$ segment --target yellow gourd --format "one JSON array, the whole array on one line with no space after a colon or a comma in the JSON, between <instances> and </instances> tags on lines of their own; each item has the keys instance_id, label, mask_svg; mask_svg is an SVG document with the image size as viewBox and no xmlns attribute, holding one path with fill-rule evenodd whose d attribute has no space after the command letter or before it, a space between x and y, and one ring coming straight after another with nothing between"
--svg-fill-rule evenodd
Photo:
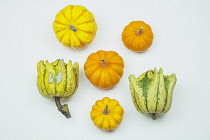
<instances>
[{"instance_id":1,"label":"yellow gourd","mask_svg":"<svg viewBox=\"0 0 210 140\"><path fill-rule=\"evenodd\" d=\"M87 59L84 65L85 75L94 86L104 89L109 89L116 85L120 80L123 74L124 64L124 62L121 56L117 55L119 54L113 51L105 51L101 50L94 53L90 54Z\"/></svg>"},{"instance_id":2,"label":"yellow gourd","mask_svg":"<svg viewBox=\"0 0 210 140\"><path fill-rule=\"evenodd\" d=\"M67 62L69 63L65 63L63 59L59 59L51 63L48 62L48 60L44 61L42 60L37 63L37 70L38 74L37 79L37 86L39 91L42 96L48 99L52 99L55 100L56 105L59 111L68 118L72 117L71 116L67 104L61 105L60 100L66 100L72 97L76 92L78 87L79 79L79 65L76 61L73 65L71 60Z\"/></svg>"},{"instance_id":3,"label":"yellow gourd","mask_svg":"<svg viewBox=\"0 0 210 140\"><path fill-rule=\"evenodd\" d=\"M122 40L125 46L129 49L136 52L143 52L147 50L152 44L154 36L151 28L149 25L142 21L132 21L126 26L125 27L122 33Z\"/></svg>"},{"instance_id":4,"label":"yellow gourd","mask_svg":"<svg viewBox=\"0 0 210 140\"><path fill-rule=\"evenodd\" d=\"M83 6L75 5L77 6L72 5L68 5L63 9L58 12L56 16L53 24L53 28L57 38L64 46L71 47L77 49L83 48L84 47L92 42L96 34L97 29L97 25L95 21L94 15L84 7Z\"/></svg>"},{"instance_id":5,"label":"yellow gourd","mask_svg":"<svg viewBox=\"0 0 210 140\"><path fill-rule=\"evenodd\" d=\"M124 112L123 108L122 108L117 100L108 98L109 97L105 97L101 100L98 100L94 103L96 104L92 106L92 111L90 113L91 118L94 124L94 125L103 130L108 131L116 129L122 121L123 119Z\"/></svg>"}]
</instances>

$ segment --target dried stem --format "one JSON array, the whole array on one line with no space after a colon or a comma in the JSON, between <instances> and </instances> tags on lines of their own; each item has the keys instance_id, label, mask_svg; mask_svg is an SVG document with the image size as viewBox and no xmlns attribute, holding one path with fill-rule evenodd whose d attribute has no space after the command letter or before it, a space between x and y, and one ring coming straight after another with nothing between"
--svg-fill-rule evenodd
<instances>
[{"instance_id":1,"label":"dried stem","mask_svg":"<svg viewBox=\"0 0 210 140\"><path fill-rule=\"evenodd\" d=\"M71 118L70 111L69 113L68 105L67 104L61 105L60 101L60 97L54 97L57 108L66 118Z\"/></svg>"},{"instance_id":2,"label":"dried stem","mask_svg":"<svg viewBox=\"0 0 210 140\"><path fill-rule=\"evenodd\" d=\"M142 33L142 29L143 31L144 27L140 27L140 29L136 31L137 35L143 34Z\"/></svg>"},{"instance_id":3,"label":"dried stem","mask_svg":"<svg viewBox=\"0 0 210 140\"><path fill-rule=\"evenodd\" d=\"M70 24L69 27L69 29L73 31L73 32L77 32L77 30L73 24Z\"/></svg>"},{"instance_id":4,"label":"dried stem","mask_svg":"<svg viewBox=\"0 0 210 140\"><path fill-rule=\"evenodd\" d=\"M102 63L103 68L104 67L108 65L107 64L105 59L101 59Z\"/></svg>"},{"instance_id":5,"label":"dried stem","mask_svg":"<svg viewBox=\"0 0 210 140\"><path fill-rule=\"evenodd\" d=\"M158 119L157 118L155 113L150 113L152 119L154 120Z\"/></svg>"},{"instance_id":6,"label":"dried stem","mask_svg":"<svg viewBox=\"0 0 210 140\"><path fill-rule=\"evenodd\" d=\"M106 105L103 111L103 114L108 115L110 112L108 108L108 105Z\"/></svg>"}]
</instances>

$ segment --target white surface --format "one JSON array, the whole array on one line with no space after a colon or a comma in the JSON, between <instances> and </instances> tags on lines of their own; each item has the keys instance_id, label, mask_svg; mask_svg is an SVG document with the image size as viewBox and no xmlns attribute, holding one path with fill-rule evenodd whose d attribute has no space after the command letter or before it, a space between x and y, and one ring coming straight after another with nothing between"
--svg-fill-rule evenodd
<instances>
[{"instance_id":1,"label":"white surface","mask_svg":"<svg viewBox=\"0 0 210 140\"><path fill-rule=\"evenodd\" d=\"M113 139L117 140L130 138L151 140L168 139L175 140L179 139L190 140L210 140L210 134L209 127L210 125L210 78L209 74L210 64L210 44L209 40L210 26L210 4L209 0L202 0L198 1L194 0L162 0L158 1L148 0L105 0L101 1L91 0L84 0L80 1L72 0L6 0L0 0L0 47L1 69L0 92L1 96L0 105L0 140L65 140L82 139L102 140ZM144 116L137 112L132 102L129 89L128 78L129 73L137 76L146 71L155 67L159 68L163 67L165 74L176 73L178 80L174 92L172 107L170 111L162 117L155 121L148 117ZM75 96L66 102L69 106L72 115L72 119L67 119L57 110L53 101L43 98L39 93L36 86L36 63L40 60L44 60L48 59L51 62L59 58L63 58L67 61L69 59L80 63L80 82L78 91ZM64 47L58 42L52 29L52 23L57 12L68 4L79 5L83 5L92 12L95 16L98 27L97 35L94 41L84 49L77 51ZM84 74L83 66L88 54L101 50L112 50L116 51L124 58L125 64L124 74L119 84L111 90L101 90L91 85ZM89 117L89 113L96 100L101 99L106 96L117 99L123 107L125 112L124 119L119 128L112 132L105 132L96 128ZM155 36L152 47L144 53L134 53L123 46L121 39L121 33L125 25L134 20L142 20L149 24L152 28Z\"/></svg>"}]
</instances>

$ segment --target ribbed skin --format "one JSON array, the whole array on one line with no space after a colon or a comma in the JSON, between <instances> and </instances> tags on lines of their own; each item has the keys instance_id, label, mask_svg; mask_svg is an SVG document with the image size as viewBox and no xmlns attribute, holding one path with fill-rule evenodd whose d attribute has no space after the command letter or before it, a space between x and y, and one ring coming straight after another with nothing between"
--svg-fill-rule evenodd
<instances>
[{"instance_id":1,"label":"ribbed skin","mask_svg":"<svg viewBox=\"0 0 210 140\"><path fill-rule=\"evenodd\" d=\"M131 50L137 52L143 52L147 50L152 44L154 36L151 27L149 25L142 21L133 21L128 24L128 26L127 24L123 30L122 35L122 41L125 46L126 47ZM142 27L142 30L140 34L136 33L141 29Z\"/></svg>"},{"instance_id":2,"label":"ribbed skin","mask_svg":"<svg viewBox=\"0 0 210 140\"><path fill-rule=\"evenodd\" d=\"M146 72L142 74L137 78L136 79L134 75L130 75L129 77L130 89L132 97L133 102L137 110L141 113L145 115L150 115L154 119L158 116L165 114L170 108L172 101L172 96L173 92L177 79L175 74L171 74L170 76L164 76L163 74L163 70L161 67L159 71L155 68L156 69L152 70Z\"/></svg>"},{"instance_id":3,"label":"ribbed skin","mask_svg":"<svg viewBox=\"0 0 210 140\"><path fill-rule=\"evenodd\" d=\"M94 15L84 7L83 6L75 5L68 5L63 9L58 12L53 23L53 28L56 35L56 37L64 46L71 47L75 49L79 49L85 47L85 45L90 44L93 40L96 34L97 29L97 25L95 21Z\"/></svg>"},{"instance_id":4,"label":"ribbed skin","mask_svg":"<svg viewBox=\"0 0 210 140\"><path fill-rule=\"evenodd\" d=\"M42 96L49 99L53 99L55 97L61 97L61 100L65 100L68 99L74 95L78 87L79 78L79 65L76 61L73 66L71 61L70 61L66 64L63 59L59 59L52 63L47 62L49 61L42 61L38 62L37 67L38 76L37 79L37 86L39 91Z\"/></svg>"},{"instance_id":5,"label":"ribbed skin","mask_svg":"<svg viewBox=\"0 0 210 140\"><path fill-rule=\"evenodd\" d=\"M121 76L122 78L124 67L124 63L123 59L117 52L113 51L108 51L100 50L96 52L89 55L84 65L85 75L94 86L104 89L109 89L116 85L120 80ZM104 67L103 64L102 59L106 61L106 65Z\"/></svg>"},{"instance_id":6,"label":"ribbed skin","mask_svg":"<svg viewBox=\"0 0 210 140\"><path fill-rule=\"evenodd\" d=\"M105 97L101 100L98 100L94 103L96 104L92 106L92 109L90 113L90 116L94 124L94 125L103 130L108 131L116 129L122 121L123 119L124 112L123 108L122 108L117 100L108 98L109 97ZM107 114L104 113L104 109L106 108L107 105L107 110L108 110Z\"/></svg>"}]
</instances>

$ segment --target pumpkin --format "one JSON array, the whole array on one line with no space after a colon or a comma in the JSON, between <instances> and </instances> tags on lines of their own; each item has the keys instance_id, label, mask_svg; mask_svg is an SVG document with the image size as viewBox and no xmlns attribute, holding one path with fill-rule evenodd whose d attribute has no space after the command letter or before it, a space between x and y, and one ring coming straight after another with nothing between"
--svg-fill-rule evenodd
<instances>
[{"instance_id":1,"label":"pumpkin","mask_svg":"<svg viewBox=\"0 0 210 140\"><path fill-rule=\"evenodd\" d=\"M84 65L85 75L94 86L104 89L109 89L116 85L120 80L123 74L124 64L123 58L120 56L119 56L117 52L113 51L108 51L100 50L96 52L89 55Z\"/></svg>"},{"instance_id":2,"label":"pumpkin","mask_svg":"<svg viewBox=\"0 0 210 140\"><path fill-rule=\"evenodd\" d=\"M130 89L134 105L139 112L145 115L151 116L153 120L156 120L158 116L160 116L164 114L169 111L170 108L172 103L172 98L173 92L177 79L175 74L167 75L168 76L163 75L163 70L161 67L159 71L155 68L154 70L150 70L142 74L137 78L136 79L134 75L130 75L129 77Z\"/></svg>"},{"instance_id":3,"label":"pumpkin","mask_svg":"<svg viewBox=\"0 0 210 140\"><path fill-rule=\"evenodd\" d=\"M103 130L108 131L116 129L122 121L123 119L124 112L123 108L122 108L117 100L108 98L109 97L105 97L101 100L98 100L94 103L96 104L92 106L92 109L90 113L90 116L94 124L94 125Z\"/></svg>"},{"instance_id":4,"label":"pumpkin","mask_svg":"<svg viewBox=\"0 0 210 140\"><path fill-rule=\"evenodd\" d=\"M83 48L84 47L92 42L96 34L97 29L97 25L95 21L94 15L84 7L83 6L75 5L77 6L72 5L68 5L63 9L58 12L53 23L53 28L57 38L64 46L71 47L77 49Z\"/></svg>"},{"instance_id":5,"label":"pumpkin","mask_svg":"<svg viewBox=\"0 0 210 140\"><path fill-rule=\"evenodd\" d=\"M126 47L131 50L137 52L143 52L147 50L152 44L153 40L153 33L151 27L149 25L142 21L132 21L126 26L125 27L122 33L122 41L125 46Z\"/></svg>"},{"instance_id":6,"label":"pumpkin","mask_svg":"<svg viewBox=\"0 0 210 140\"><path fill-rule=\"evenodd\" d=\"M75 94L78 87L79 77L79 65L76 61L73 65L71 61L70 61L66 64L63 59L59 59L55 61L51 63L50 64L47 60L45 61L42 60L38 62L37 67L38 76L37 77L37 86L39 91L42 96L48 99L52 99L56 101L55 102L59 111L68 118L72 117L71 116L67 104L61 105L60 100L66 100L70 98Z\"/></svg>"}]
</instances>

